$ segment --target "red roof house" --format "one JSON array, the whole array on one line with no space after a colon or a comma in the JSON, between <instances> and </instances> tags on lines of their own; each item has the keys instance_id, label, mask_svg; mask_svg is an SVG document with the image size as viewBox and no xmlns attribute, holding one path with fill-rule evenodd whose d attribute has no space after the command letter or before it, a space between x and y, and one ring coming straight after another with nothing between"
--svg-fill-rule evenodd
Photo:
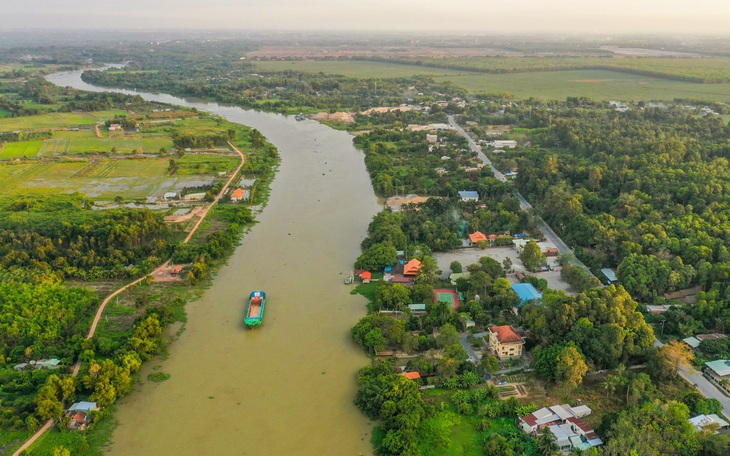
<instances>
[{"instance_id":1,"label":"red roof house","mask_svg":"<svg viewBox=\"0 0 730 456\"><path fill-rule=\"evenodd\" d=\"M415 276L420 269L421 265L420 261L414 258L404 265L404 270L403 275L409 276L407 275Z\"/></svg>"},{"instance_id":2,"label":"red roof house","mask_svg":"<svg viewBox=\"0 0 730 456\"><path fill-rule=\"evenodd\" d=\"M244 192L242 188L236 188L231 194L231 201L235 202L239 201L243 198L244 194Z\"/></svg>"},{"instance_id":3,"label":"red roof house","mask_svg":"<svg viewBox=\"0 0 730 456\"><path fill-rule=\"evenodd\" d=\"M419 372L403 372L405 373L401 373L400 375L412 380L416 380L421 378L421 377Z\"/></svg>"},{"instance_id":4,"label":"red roof house","mask_svg":"<svg viewBox=\"0 0 730 456\"><path fill-rule=\"evenodd\" d=\"M476 232L469 234L469 239L471 244L474 245L476 244L480 241L486 241L487 237L482 233L480 231L476 231Z\"/></svg>"},{"instance_id":5,"label":"red roof house","mask_svg":"<svg viewBox=\"0 0 730 456\"><path fill-rule=\"evenodd\" d=\"M364 271L359 274L359 275L363 283L370 283L372 278L372 273L369 271Z\"/></svg>"}]
</instances>

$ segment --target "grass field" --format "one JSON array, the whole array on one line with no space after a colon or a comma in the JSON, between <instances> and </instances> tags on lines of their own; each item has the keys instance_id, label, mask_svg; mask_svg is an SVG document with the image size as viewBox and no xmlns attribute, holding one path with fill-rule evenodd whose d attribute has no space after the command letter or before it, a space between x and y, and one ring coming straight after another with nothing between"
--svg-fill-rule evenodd
<instances>
[{"instance_id":1,"label":"grass field","mask_svg":"<svg viewBox=\"0 0 730 456\"><path fill-rule=\"evenodd\" d=\"M240 162L240 158L233 155L229 156L205 154L186 154L183 158L178 161L179 166L176 175L204 174L216 174L220 172L231 172Z\"/></svg>"},{"instance_id":2,"label":"grass field","mask_svg":"<svg viewBox=\"0 0 730 456\"><path fill-rule=\"evenodd\" d=\"M50 129L88 125L93 125L101 121L112 118L116 115L126 114L126 111L118 110L108 110L88 113L52 113L33 116L10 118L0 118L0 131L26 130L43 129Z\"/></svg>"},{"instance_id":3,"label":"grass field","mask_svg":"<svg viewBox=\"0 0 730 456\"><path fill-rule=\"evenodd\" d=\"M570 96L583 96L598 100L648 101L681 98L715 101L730 101L730 84L704 84L671 80L604 70L547 71L541 72L500 74L490 74L390 63L361 61L268 61L255 63L262 70L278 70L295 69L306 72L321 72L345 75L360 78L371 78L406 77L416 75L428 75L437 80L446 80L473 93L507 93L519 99L532 97L549 100L562 100Z\"/></svg>"},{"instance_id":4,"label":"grass field","mask_svg":"<svg viewBox=\"0 0 730 456\"><path fill-rule=\"evenodd\" d=\"M408 77L416 75L439 76L453 76L470 72L446 69L380 62L360 61L261 61L256 63L256 67L262 71L280 71L291 70L309 73L316 73L321 72L329 74L337 74L357 78L393 78Z\"/></svg>"},{"instance_id":5,"label":"grass field","mask_svg":"<svg viewBox=\"0 0 730 456\"><path fill-rule=\"evenodd\" d=\"M179 192L185 187L208 185L214 180L214 176L210 174L178 175L168 176L169 162L167 158L118 160L106 159L91 161L83 161L44 163L8 163L0 166L0 187L2 195L41 194L56 192L70 193L78 192L87 196L104 200L112 200L118 195L128 198L143 198L156 195L160 196L169 191Z\"/></svg>"},{"instance_id":6,"label":"grass field","mask_svg":"<svg viewBox=\"0 0 730 456\"><path fill-rule=\"evenodd\" d=\"M472 93L509 93L520 99L532 97L540 99L555 99L562 100L570 96L579 97L583 96L597 100L645 101L656 100L671 100L676 98L693 99L712 101L730 101L730 84L705 84L676 81L603 70L579 70L573 71L542 72L507 74L465 74L458 76L438 77L434 79L448 80Z\"/></svg>"},{"instance_id":7,"label":"grass field","mask_svg":"<svg viewBox=\"0 0 730 456\"><path fill-rule=\"evenodd\" d=\"M2 117L6 117L10 115L11 114L10 111L8 111L2 108L0 108L0 118Z\"/></svg>"},{"instance_id":8,"label":"grass field","mask_svg":"<svg viewBox=\"0 0 730 456\"><path fill-rule=\"evenodd\" d=\"M140 152L156 153L162 148L169 149L173 147L173 141L168 137L145 137L135 136L129 137L97 138L92 129L76 131L54 131L53 138L42 141L28 141L8 143L0 151L0 159L10 159L24 157L62 155L79 155L91 153L106 153L111 152L112 148L116 148L116 153L123 154L128 154L136 150Z\"/></svg>"},{"instance_id":9,"label":"grass field","mask_svg":"<svg viewBox=\"0 0 730 456\"><path fill-rule=\"evenodd\" d=\"M35 157L44 141L39 140L37 141L27 141L6 143L0 150L0 159L10 159L26 157L29 158Z\"/></svg>"}]
</instances>

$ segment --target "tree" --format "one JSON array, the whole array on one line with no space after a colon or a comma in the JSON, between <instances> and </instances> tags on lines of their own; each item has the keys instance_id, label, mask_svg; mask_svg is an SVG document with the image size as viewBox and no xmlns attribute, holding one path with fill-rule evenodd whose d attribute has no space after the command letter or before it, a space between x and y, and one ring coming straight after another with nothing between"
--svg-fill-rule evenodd
<instances>
[{"instance_id":1,"label":"tree","mask_svg":"<svg viewBox=\"0 0 730 456\"><path fill-rule=\"evenodd\" d=\"M655 372L658 376L666 378L677 377L680 366L691 369L691 362L694 358L694 354L689 346L679 341L673 340L661 347L657 352L652 364L656 368Z\"/></svg>"},{"instance_id":2,"label":"tree","mask_svg":"<svg viewBox=\"0 0 730 456\"><path fill-rule=\"evenodd\" d=\"M519 255L519 257L526 269L534 272L542 265L546 263L546 258L537 244L534 240L530 240L524 247L522 251Z\"/></svg>"},{"instance_id":3,"label":"tree","mask_svg":"<svg viewBox=\"0 0 730 456\"><path fill-rule=\"evenodd\" d=\"M585 375L588 371L588 367L582 354L573 346L566 346L558 357L556 368L556 376L559 381L563 381L569 388L574 388L581 384Z\"/></svg>"},{"instance_id":4,"label":"tree","mask_svg":"<svg viewBox=\"0 0 730 456\"><path fill-rule=\"evenodd\" d=\"M538 450L542 456L554 456L560 454L560 448L557 443L553 434L548 429L544 429L542 434L538 435L537 442Z\"/></svg>"},{"instance_id":5,"label":"tree","mask_svg":"<svg viewBox=\"0 0 730 456\"><path fill-rule=\"evenodd\" d=\"M488 355L483 357L480 361L480 366L482 366L484 370L490 374L494 374L499 368L499 361L497 357L493 355Z\"/></svg>"},{"instance_id":6,"label":"tree","mask_svg":"<svg viewBox=\"0 0 730 456\"><path fill-rule=\"evenodd\" d=\"M450 269L452 273L461 273L462 271L462 266L460 262L456 261L452 261L450 264Z\"/></svg>"},{"instance_id":7,"label":"tree","mask_svg":"<svg viewBox=\"0 0 730 456\"><path fill-rule=\"evenodd\" d=\"M459 343L459 335L456 327L451 324L444 324L440 329L438 334L436 338L437 346L441 348L446 347L446 346Z\"/></svg>"},{"instance_id":8,"label":"tree","mask_svg":"<svg viewBox=\"0 0 730 456\"><path fill-rule=\"evenodd\" d=\"M604 379L602 383L603 388L606 390L608 397L612 396L615 392L620 382L619 376L608 374Z\"/></svg>"},{"instance_id":9,"label":"tree","mask_svg":"<svg viewBox=\"0 0 730 456\"><path fill-rule=\"evenodd\" d=\"M391 310L405 310L406 306L411 303L411 292L408 288L401 284L389 284L380 281L375 293L376 301L380 308Z\"/></svg>"},{"instance_id":10,"label":"tree","mask_svg":"<svg viewBox=\"0 0 730 456\"><path fill-rule=\"evenodd\" d=\"M499 434L495 433L484 439L483 446L484 454L489 455L512 456L516 455L511 443L506 438Z\"/></svg>"}]
</instances>

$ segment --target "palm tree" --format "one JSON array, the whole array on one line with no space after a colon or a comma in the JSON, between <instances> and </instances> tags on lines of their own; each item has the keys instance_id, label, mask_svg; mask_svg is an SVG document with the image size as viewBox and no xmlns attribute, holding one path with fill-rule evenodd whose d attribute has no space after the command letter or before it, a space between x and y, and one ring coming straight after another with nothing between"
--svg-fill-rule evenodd
<instances>
[{"instance_id":1,"label":"palm tree","mask_svg":"<svg viewBox=\"0 0 730 456\"><path fill-rule=\"evenodd\" d=\"M538 449L540 453L545 456L552 456L560 454L560 448L555 440L553 433L548 429L544 429L542 434L538 437L537 442Z\"/></svg>"},{"instance_id":2,"label":"palm tree","mask_svg":"<svg viewBox=\"0 0 730 456\"><path fill-rule=\"evenodd\" d=\"M607 395L612 395L616 390L618 386L619 381L619 377L614 375L607 375L603 382L602 381L603 388L607 391Z\"/></svg>"}]
</instances>

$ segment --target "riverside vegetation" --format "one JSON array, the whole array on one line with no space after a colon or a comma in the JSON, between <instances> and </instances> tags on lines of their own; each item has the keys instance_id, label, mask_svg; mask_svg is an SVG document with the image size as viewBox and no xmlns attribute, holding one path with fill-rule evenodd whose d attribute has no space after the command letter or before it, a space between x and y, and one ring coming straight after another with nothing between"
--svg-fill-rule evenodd
<instances>
[{"instance_id":1,"label":"riverside vegetation","mask_svg":"<svg viewBox=\"0 0 730 456\"><path fill-rule=\"evenodd\" d=\"M162 352L171 335L164 332L168 325L185 322L184 306L207 281L211 273L239 241L243 231L255 221L249 206L265 204L277 159L277 150L257 131L204 114L143 101L140 97L106 93L92 94L54 87L27 73L9 71L0 82L6 117L0 119L0 175L9 176L21 169L27 178L31 170L76 165L82 170L107 163L107 173L83 172L80 178L93 178L102 185L115 177L113 170L134 163L133 174L147 168L148 179L168 179L172 176L189 176L198 183L205 174L207 183L188 190L207 191L210 198L223 186L218 173L229 173L241 161L226 148L229 140L248 154L242 173L258 177L249 204L218 204L189 244L180 244L185 232L180 226L163 222L163 212L123 206L123 200L143 203L149 194L138 194L123 186L108 194L106 202L84 193L84 187L67 194L58 193L54 183L68 177L47 175L43 187L4 186L0 201L0 427L0 448L4 453L21 444L44 420L55 418L58 426L32 447L32 454L99 454L110 434L114 403L132 390L135 375L143 362ZM101 299L130 280L144 276L169 258L186 266L179 282L156 282L149 276L110 304L94 339L84 340ZM64 408L78 400L95 400L102 410L93 414L90 431L68 432ZM146 151L125 151L108 142L107 125L122 123L131 137L118 139L136 141L154 138L170 147ZM71 144L64 150L50 151L38 158L31 152L20 158L2 153L9 147L31 141L52 141L60 135ZM59 369L13 369L16 364L42 358L58 358L62 363ZM77 359L83 363L79 377L71 377L69 368ZM213 155L198 155L184 148L214 149ZM97 138L91 129L100 122L107 137ZM91 210L95 204L119 206L104 210ZM158 372L151 381L165 380L167 374ZM89 131L93 140L77 138Z\"/></svg>"}]
</instances>

